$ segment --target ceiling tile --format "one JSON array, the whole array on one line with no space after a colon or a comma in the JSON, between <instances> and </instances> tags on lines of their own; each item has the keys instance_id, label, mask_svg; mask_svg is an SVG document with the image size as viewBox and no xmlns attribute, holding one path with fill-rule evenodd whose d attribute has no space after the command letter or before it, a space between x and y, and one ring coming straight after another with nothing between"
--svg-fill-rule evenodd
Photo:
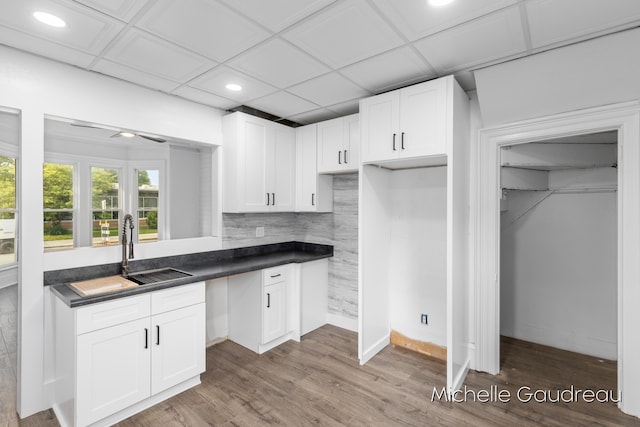
<instances>
[{"instance_id":1,"label":"ceiling tile","mask_svg":"<svg viewBox=\"0 0 640 427\"><path fill-rule=\"evenodd\" d=\"M459 0L445 6L438 7L430 6L426 0L372 0L375 4L410 41L414 41L418 39L435 33L513 4L519 0Z\"/></svg>"},{"instance_id":2,"label":"ceiling tile","mask_svg":"<svg viewBox=\"0 0 640 427\"><path fill-rule=\"evenodd\" d=\"M278 32L287 27L319 10L336 1L334 0L308 0L304 1L296 0L271 0L267 1L261 0L222 0L233 8L265 26L274 32Z\"/></svg>"},{"instance_id":3,"label":"ceiling tile","mask_svg":"<svg viewBox=\"0 0 640 427\"><path fill-rule=\"evenodd\" d=\"M222 62L271 36L268 32L220 3L209 0L159 0L136 25L214 60Z\"/></svg>"},{"instance_id":4,"label":"ceiling tile","mask_svg":"<svg viewBox=\"0 0 640 427\"><path fill-rule=\"evenodd\" d=\"M111 16L122 20L128 22L138 13L147 2L147 0L74 0L78 2L107 14Z\"/></svg>"},{"instance_id":5,"label":"ceiling tile","mask_svg":"<svg viewBox=\"0 0 640 427\"><path fill-rule=\"evenodd\" d=\"M244 74L224 66L219 66L208 72L202 76L189 83L188 86L203 90L216 95L220 96L242 103L248 100L259 98L271 93L276 92L277 88L264 83ZM229 83L235 83L242 86L244 90L237 92L229 91L224 87Z\"/></svg>"},{"instance_id":6,"label":"ceiling tile","mask_svg":"<svg viewBox=\"0 0 640 427\"><path fill-rule=\"evenodd\" d=\"M357 100L353 100L342 103L329 106L326 108L336 113L340 116L350 115L359 112L359 99Z\"/></svg>"},{"instance_id":7,"label":"ceiling tile","mask_svg":"<svg viewBox=\"0 0 640 427\"><path fill-rule=\"evenodd\" d=\"M436 77L435 73L429 70L427 66L421 58L409 47L403 47L398 49L370 58L340 70L340 73L357 82L362 86L373 92L378 92L397 87L413 82L426 80Z\"/></svg>"},{"instance_id":8,"label":"ceiling tile","mask_svg":"<svg viewBox=\"0 0 640 427\"><path fill-rule=\"evenodd\" d=\"M539 0L532 0L526 3L526 7L533 49L539 47L599 32L608 28L623 25L640 19L640 0L565 0L561 1Z\"/></svg>"},{"instance_id":9,"label":"ceiling tile","mask_svg":"<svg viewBox=\"0 0 640 427\"><path fill-rule=\"evenodd\" d=\"M503 58L526 51L526 44L522 28L519 7L512 7L426 38L413 44L427 60L442 73L449 73Z\"/></svg>"},{"instance_id":10,"label":"ceiling tile","mask_svg":"<svg viewBox=\"0 0 640 427\"><path fill-rule=\"evenodd\" d=\"M335 118L340 116L340 115L332 111L325 109L321 108L321 109L314 110L303 113L289 117L288 119L301 124L305 125L319 122Z\"/></svg>"},{"instance_id":11,"label":"ceiling tile","mask_svg":"<svg viewBox=\"0 0 640 427\"><path fill-rule=\"evenodd\" d=\"M181 86L173 91L172 93L178 96L203 104L226 110L239 105L238 102L227 99L204 91L187 86Z\"/></svg>"},{"instance_id":12,"label":"ceiling tile","mask_svg":"<svg viewBox=\"0 0 640 427\"><path fill-rule=\"evenodd\" d=\"M331 105L346 101L364 97L370 95L367 91L357 86L339 74L335 72L314 79L289 88L288 91L317 104L323 106Z\"/></svg>"},{"instance_id":13,"label":"ceiling tile","mask_svg":"<svg viewBox=\"0 0 640 427\"><path fill-rule=\"evenodd\" d=\"M282 36L321 61L335 68L339 68L399 46L403 41L381 17L363 0L353 0L353 1L337 3L335 7L328 8L298 26L286 32Z\"/></svg>"},{"instance_id":14,"label":"ceiling tile","mask_svg":"<svg viewBox=\"0 0 640 427\"><path fill-rule=\"evenodd\" d=\"M97 54L124 28L124 24L112 18L76 3L54 1L50 0L22 0L18 1L3 2L0 17L0 24L22 33L43 39L47 45L51 47L51 42L88 53ZM50 27L39 22L32 16L34 11L42 11L54 14L63 19L68 25L63 28ZM55 51L45 56L56 57ZM20 35L16 34L12 39L17 40Z\"/></svg>"},{"instance_id":15,"label":"ceiling tile","mask_svg":"<svg viewBox=\"0 0 640 427\"><path fill-rule=\"evenodd\" d=\"M0 25L0 39L2 43L9 46L56 60L82 67L86 67L91 64L95 57L94 55L64 46L26 34L4 27Z\"/></svg>"},{"instance_id":16,"label":"ceiling tile","mask_svg":"<svg viewBox=\"0 0 640 427\"><path fill-rule=\"evenodd\" d=\"M228 62L227 65L245 72L280 88L285 88L330 71L328 68L287 42L276 38L254 48Z\"/></svg>"},{"instance_id":17,"label":"ceiling tile","mask_svg":"<svg viewBox=\"0 0 640 427\"><path fill-rule=\"evenodd\" d=\"M169 92L179 86L180 83L165 79L127 67L126 66L102 59L96 65L91 68L91 70L115 77L147 87L167 92Z\"/></svg>"},{"instance_id":18,"label":"ceiling tile","mask_svg":"<svg viewBox=\"0 0 640 427\"><path fill-rule=\"evenodd\" d=\"M261 110L280 117L288 117L292 115L297 114L318 108L318 106L299 97L283 91L280 91L249 102L246 105Z\"/></svg>"},{"instance_id":19,"label":"ceiling tile","mask_svg":"<svg viewBox=\"0 0 640 427\"><path fill-rule=\"evenodd\" d=\"M108 52L104 57L114 62L119 63L134 69L166 79L183 83L195 77L213 67L215 63L156 37L136 29L131 29Z\"/></svg>"}]
</instances>

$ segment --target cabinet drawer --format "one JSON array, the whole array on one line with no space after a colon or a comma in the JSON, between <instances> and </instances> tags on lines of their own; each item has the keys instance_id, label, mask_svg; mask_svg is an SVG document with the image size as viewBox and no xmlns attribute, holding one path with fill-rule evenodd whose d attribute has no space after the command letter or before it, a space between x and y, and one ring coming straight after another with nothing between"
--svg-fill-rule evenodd
<instances>
[{"instance_id":1,"label":"cabinet drawer","mask_svg":"<svg viewBox=\"0 0 640 427\"><path fill-rule=\"evenodd\" d=\"M287 265L282 265L284 266L279 266L263 270L263 285L267 286L274 283L278 283L286 280Z\"/></svg>"},{"instance_id":2,"label":"cabinet drawer","mask_svg":"<svg viewBox=\"0 0 640 427\"><path fill-rule=\"evenodd\" d=\"M91 305L86 307L77 308L76 319L76 334L81 334L149 316L151 311L151 298L149 294L144 294Z\"/></svg>"},{"instance_id":3,"label":"cabinet drawer","mask_svg":"<svg viewBox=\"0 0 640 427\"><path fill-rule=\"evenodd\" d=\"M151 310L153 315L200 303L205 302L205 287L204 282L197 282L192 284L174 287L152 293L151 298Z\"/></svg>"}]
</instances>

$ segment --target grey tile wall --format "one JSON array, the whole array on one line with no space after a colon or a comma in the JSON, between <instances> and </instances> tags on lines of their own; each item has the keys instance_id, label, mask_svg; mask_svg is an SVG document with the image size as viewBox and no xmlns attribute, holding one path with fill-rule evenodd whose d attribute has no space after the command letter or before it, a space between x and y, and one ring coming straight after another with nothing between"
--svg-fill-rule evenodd
<instances>
[{"instance_id":1,"label":"grey tile wall","mask_svg":"<svg viewBox=\"0 0 640 427\"><path fill-rule=\"evenodd\" d=\"M222 231L223 249L289 241L293 239L301 241L334 245L334 255L329 261L329 270L328 309L330 313L357 320L358 309L358 173L334 176L334 211L330 213L285 213L223 214L223 224ZM265 237L259 238L255 237L257 227L265 227Z\"/></svg>"}]
</instances>

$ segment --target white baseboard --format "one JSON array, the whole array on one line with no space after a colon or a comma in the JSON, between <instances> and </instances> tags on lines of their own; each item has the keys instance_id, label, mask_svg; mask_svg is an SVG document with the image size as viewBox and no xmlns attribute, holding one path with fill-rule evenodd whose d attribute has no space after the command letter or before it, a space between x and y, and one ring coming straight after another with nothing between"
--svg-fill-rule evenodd
<instances>
[{"instance_id":1,"label":"white baseboard","mask_svg":"<svg viewBox=\"0 0 640 427\"><path fill-rule=\"evenodd\" d=\"M368 349L364 350L361 358L360 359L360 365L364 365L367 362L383 349L390 343L390 335L388 334L382 338L372 346Z\"/></svg>"},{"instance_id":2,"label":"white baseboard","mask_svg":"<svg viewBox=\"0 0 640 427\"><path fill-rule=\"evenodd\" d=\"M327 313L327 323L335 326L355 332L358 332L358 320L331 313Z\"/></svg>"}]
</instances>

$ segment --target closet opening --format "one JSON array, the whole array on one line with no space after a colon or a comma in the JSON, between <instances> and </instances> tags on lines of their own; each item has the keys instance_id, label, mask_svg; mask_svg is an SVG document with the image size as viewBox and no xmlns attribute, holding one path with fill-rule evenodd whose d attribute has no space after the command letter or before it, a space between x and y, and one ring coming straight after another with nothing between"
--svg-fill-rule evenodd
<instances>
[{"instance_id":1,"label":"closet opening","mask_svg":"<svg viewBox=\"0 0 640 427\"><path fill-rule=\"evenodd\" d=\"M617 399L618 312L618 130L600 132L504 146L500 148L500 272L500 364L502 370L533 390L568 387L590 390L610 390Z\"/></svg>"}]
</instances>

